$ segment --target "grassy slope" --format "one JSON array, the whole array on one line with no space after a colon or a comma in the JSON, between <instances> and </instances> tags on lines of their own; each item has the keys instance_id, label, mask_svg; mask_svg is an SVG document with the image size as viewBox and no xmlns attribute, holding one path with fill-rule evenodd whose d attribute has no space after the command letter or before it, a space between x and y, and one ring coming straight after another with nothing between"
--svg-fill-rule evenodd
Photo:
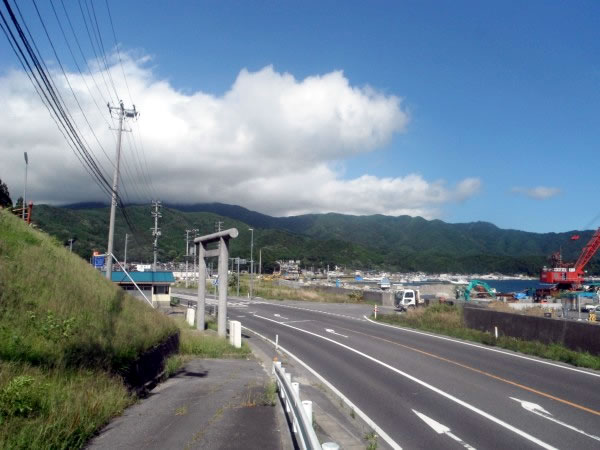
<instances>
[{"instance_id":1,"label":"grassy slope","mask_svg":"<svg viewBox=\"0 0 600 450\"><path fill-rule=\"evenodd\" d=\"M71 254L49 236L26 227L18 218L0 210L0 448L80 448L94 432L133 401L120 379L110 374L134 360L143 351L155 345L167 336L178 331L177 327L171 320L125 294L75 255Z\"/></svg>"}]
</instances>

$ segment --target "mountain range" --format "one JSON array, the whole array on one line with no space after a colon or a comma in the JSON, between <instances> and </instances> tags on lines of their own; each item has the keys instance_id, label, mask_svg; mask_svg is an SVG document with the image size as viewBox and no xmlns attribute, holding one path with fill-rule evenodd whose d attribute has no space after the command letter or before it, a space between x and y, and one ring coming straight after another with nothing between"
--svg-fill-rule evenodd
<instances>
[{"instance_id":1,"label":"mountain range","mask_svg":"<svg viewBox=\"0 0 600 450\"><path fill-rule=\"evenodd\" d=\"M159 261L183 261L185 256L185 230L198 229L200 234L213 233L216 222L223 222L223 228L237 227L241 235L231 243L230 255L249 259L251 234L247 228L254 228L254 260L261 252L264 272L273 270L277 260L301 260L304 267L344 266L362 270L378 269L401 271L472 273L492 272L537 274L551 253L561 249L565 260L575 260L582 248L594 232L590 230L559 233L535 233L500 228L488 222L457 223L453 224L437 220L427 220L421 217L373 215L369 216L355 216L331 213L325 214L311 214L288 217L273 217L238 206L218 203L188 205L164 205L159 225L162 235L159 240ZM62 241L76 237L73 250L88 260L93 250L105 251L106 247L109 214L107 206L96 203L80 203L61 207L42 205L36 206L33 218L36 225ZM122 217L117 216L115 232L115 254L123 259L125 233L129 233L128 261L150 261L152 257L152 219L149 205L129 205L126 210L134 231L128 229ZM590 275L600 273L600 259L597 254L588 267ZM571 235L580 235L579 240L571 240Z\"/></svg>"}]
</instances>

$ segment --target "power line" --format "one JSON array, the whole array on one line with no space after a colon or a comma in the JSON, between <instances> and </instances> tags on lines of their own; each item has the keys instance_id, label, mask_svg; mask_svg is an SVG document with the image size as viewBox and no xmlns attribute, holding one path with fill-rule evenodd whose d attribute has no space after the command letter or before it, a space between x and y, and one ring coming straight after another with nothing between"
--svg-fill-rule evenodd
<instances>
[{"instance_id":1,"label":"power line","mask_svg":"<svg viewBox=\"0 0 600 450\"><path fill-rule=\"evenodd\" d=\"M102 93L98 84L94 76L87 59L85 56L71 20L64 3L64 0L61 0L61 4L66 17L70 28L78 48L82 58L88 69L88 72L90 75L98 92L105 103L108 103L110 99L110 92L107 98ZM114 121L113 124L114 127Z\"/></svg>"},{"instance_id":2,"label":"power line","mask_svg":"<svg viewBox=\"0 0 600 450\"><path fill-rule=\"evenodd\" d=\"M92 23L90 15L90 22L93 28L95 23L95 31L97 35L97 42L99 43L99 47L109 79L114 91L117 98L120 98L117 93L115 84L109 67L105 49L103 44L102 35L99 28L93 1L90 1L94 22ZM86 2L86 9L88 9L88 14L90 14L88 6L87 1Z\"/></svg>"},{"instance_id":3,"label":"power line","mask_svg":"<svg viewBox=\"0 0 600 450\"><path fill-rule=\"evenodd\" d=\"M82 16L85 27L90 43L91 47L96 59L99 63L102 62L97 53L94 44L90 31L85 14L81 5L81 0L78 1L79 7ZM109 100L111 98L110 89L107 82L103 71L100 71L100 73L104 82L105 86L107 90ZM119 97L115 90L116 99L118 103ZM86 5L87 8L87 2ZM88 11L89 14L89 8ZM91 24L91 18L90 21Z\"/></svg>"},{"instance_id":4,"label":"power line","mask_svg":"<svg viewBox=\"0 0 600 450\"><path fill-rule=\"evenodd\" d=\"M79 154L79 152L67 136L52 110L46 95L44 91L40 91L41 87L38 87L39 82L36 77L34 82L35 74L29 72L26 66L28 63L22 54L21 49L17 50L11 38L15 38L9 28L8 31L5 27L6 21L0 10L4 24L0 23L0 27L4 33L12 49L20 63L25 73L32 84L42 103L46 108L51 118L54 122L59 132L60 132L78 160L91 177L94 178L94 174ZM103 185L99 184L100 188L105 188ZM97 183L99 181L93 180Z\"/></svg>"},{"instance_id":5,"label":"power line","mask_svg":"<svg viewBox=\"0 0 600 450\"><path fill-rule=\"evenodd\" d=\"M61 102L50 80L50 75L45 72L21 27L20 24L7 0L2 0L5 6L15 29L18 34L27 54L31 60L31 64L12 31L4 14L0 11L1 18L14 44L13 49L17 49L20 56L31 74L47 103L60 124L64 129L67 137L81 157L84 163L89 169L101 188L110 190L110 186L94 160L81 140L75 128L67 116L64 105ZM31 65L32 63L35 68L35 72Z\"/></svg>"},{"instance_id":6,"label":"power line","mask_svg":"<svg viewBox=\"0 0 600 450\"><path fill-rule=\"evenodd\" d=\"M50 2L53 12L62 35L66 45L84 84L97 109L100 113L100 117L104 120L110 128L110 124L103 113L95 97L92 92L84 75L81 69L70 44L63 27L53 2ZM93 75L88 71L93 79ZM102 95L100 92L101 96L102 99ZM105 99L102 100L105 101Z\"/></svg>"},{"instance_id":7,"label":"power line","mask_svg":"<svg viewBox=\"0 0 600 450\"><path fill-rule=\"evenodd\" d=\"M133 101L125 73L120 53L118 41L116 35L113 21L108 2L108 0L105 0L105 3L108 14L109 20L111 27L115 43L115 47L118 57L119 62L122 70L123 76L126 86L131 103L133 104Z\"/></svg>"},{"instance_id":8,"label":"power line","mask_svg":"<svg viewBox=\"0 0 600 450\"><path fill-rule=\"evenodd\" d=\"M41 24L48 40L61 70L74 99L80 111L92 134L101 150L109 161L110 163L110 159L107 154L96 134L85 113L73 89L59 56L51 39L45 24L42 18L35 0L32 0L34 6ZM83 136L81 137L88 146L87 142ZM105 170L100 163L100 167L102 167L103 171Z\"/></svg>"}]
</instances>

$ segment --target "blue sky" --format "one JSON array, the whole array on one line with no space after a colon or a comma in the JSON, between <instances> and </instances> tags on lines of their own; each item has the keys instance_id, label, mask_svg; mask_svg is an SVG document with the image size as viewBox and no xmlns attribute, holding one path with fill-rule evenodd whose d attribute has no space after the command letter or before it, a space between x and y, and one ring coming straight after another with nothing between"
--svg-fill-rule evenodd
<instances>
[{"instance_id":1,"label":"blue sky","mask_svg":"<svg viewBox=\"0 0 600 450\"><path fill-rule=\"evenodd\" d=\"M597 149L600 136L598 121L600 106L600 4L596 2L519 1L350 2L219 2L109 1L122 51L153 58L144 64L155 80L165 80L174 91L188 97L200 92L219 98L229 92L243 68L253 74L270 65L276 74L290 74L298 81L340 70L351 87L372 87L380 95L398 98L407 123L387 131L388 137L368 151L353 151L327 159L327 165L335 168L340 180L354 180L366 175L382 179L418 175L429 184L443 181L447 191L435 204L383 205L381 210L365 209L364 213L399 211L426 211L429 216L452 222L489 221L501 227L543 232L598 227L600 222L589 223L598 214ZM328 206L305 201L296 208L263 207L262 212L278 214L327 210ZM0 43L0 71L18 67L4 39ZM463 197L451 192L462 180L478 178L478 188ZM263 194L261 199L236 202L261 211L260 202L270 202ZM211 189L200 192L194 199L205 200ZM22 8L26 17L33 12L26 1ZM360 195L354 203L369 203L369 197ZM40 33L39 42L44 54L48 51ZM218 199L236 204L234 191L229 198ZM47 2L39 0L40 8L48 10ZM0 169L0 179L11 178ZM350 190L338 190L346 198ZM22 182L15 176L13 184ZM343 198L334 203L344 205ZM363 213L360 209L346 212Z\"/></svg>"}]
</instances>

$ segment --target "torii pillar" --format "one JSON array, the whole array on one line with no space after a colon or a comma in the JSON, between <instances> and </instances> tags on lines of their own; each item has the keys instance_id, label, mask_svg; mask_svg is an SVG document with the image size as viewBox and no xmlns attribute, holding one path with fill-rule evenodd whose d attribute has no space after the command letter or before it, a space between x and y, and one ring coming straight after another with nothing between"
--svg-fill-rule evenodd
<instances>
[{"instance_id":1,"label":"torii pillar","mask_svg":"<svg viewBox=\"0 0 600 450\"><path fill-rule=\"evenodd\" d=\"M235 227L227 230L195 238L194 242L199 261L198 272L197 320L197 329L203 331L205 327L206 264L205 258L218 256L218 284L219 290L218 313L218 335L226 338L227 304L228 274L229 244L229 240L237 237L239 233ZM214 242L218 242L220 246L216 249L207 250L207 245Z\"/></svg>"}]
</instances>

